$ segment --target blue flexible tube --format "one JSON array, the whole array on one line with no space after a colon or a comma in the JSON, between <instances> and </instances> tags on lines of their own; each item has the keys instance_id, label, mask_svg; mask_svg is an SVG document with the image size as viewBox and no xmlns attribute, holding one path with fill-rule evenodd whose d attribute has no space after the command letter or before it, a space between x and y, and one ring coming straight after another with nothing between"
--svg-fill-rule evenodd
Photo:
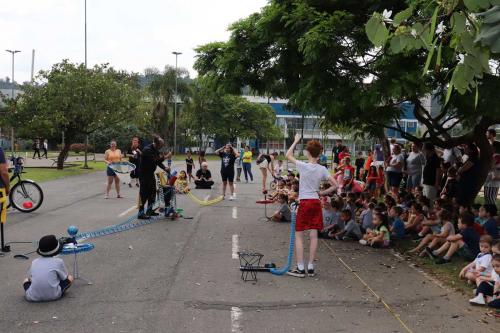
<instances>
[{"instance_id":1,"label":"blue flexible tube","mask_svg":"<svg viewBox=\"0 0 500 333\"><path fill-rule=\"evenodd\" d=\"M286 266L280 269L276 268L271 268L269 272L275 275L283 275L287 273L290 269L292 264L294 249L295 235L296 213L294 210L292 213L292 219L290 227L290 239L288 257Z\"/></svg>"}]
</instances>

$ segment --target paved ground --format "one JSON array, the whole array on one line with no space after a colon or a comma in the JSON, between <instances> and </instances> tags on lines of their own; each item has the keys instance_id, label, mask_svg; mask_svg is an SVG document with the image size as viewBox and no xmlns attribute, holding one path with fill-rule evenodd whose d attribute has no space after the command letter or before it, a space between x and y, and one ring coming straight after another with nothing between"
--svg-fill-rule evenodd
<instances>
[{"instance_id":1,"label":"paved ground","mask_svg":"<svg viewBox=\"0 0 500 333\"><path fill-rule=\"evenodd\" d=\"M96 247L94 251L82 255L79 261L82 274L95 283L89 286L78 280L63 300L51 303L33 304L24 301L20 283L30 262L16 260L9 254L0 259L0 332L293 332L493 332L498 325L491 317L484 324L484 310L467 306L468 295L458 295L443 289L387 251L368 249L352 243L320 242L317 266L318 277L304 279L260 273L256 283L241 281L237 259L232 259L236 248L255 250L265 254L264 260L285 263L290 225L258 221L264 210L256 205L259 184L237 184L238 201L224 201L214 206L200 207L186 197L179 197L178 202L193 220L162 221L133 230L92 240ZM125 199L103 199L104 174L98 173L43 183L46 199L41 210L29 215L16 212L10 213L6 231L8 240L34 240L47 233L63 236L68 225L77 225L82 232L124 221L133 212L132 207L136 201L137 190L125 188ZM31 247L13 245L13 253L29 251ZM195 194L202 199L211 193L195 190ZM211 162L211 168L217 176L218 163ZM67 265L71 265L72 259L64 256ZM211 196L216 198L218 189L213 189Z\"/></svg>"}]
</instances>

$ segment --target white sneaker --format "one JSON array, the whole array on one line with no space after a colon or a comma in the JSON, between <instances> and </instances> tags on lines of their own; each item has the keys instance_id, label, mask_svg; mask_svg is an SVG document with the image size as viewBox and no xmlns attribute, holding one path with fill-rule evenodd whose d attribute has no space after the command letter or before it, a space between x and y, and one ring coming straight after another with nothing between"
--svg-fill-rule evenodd
<instances>
[{"instance_id":1,"label":"white sneaker","mask_svg":"<svg viewBox=\"0 0 500 333\"><path fill-rule=\"evenodd\" d=\"M367 241L363 239L362 239L358 241L360 242L359 243L362 245L367 245Z\"/></svg>"},{"instance_id":2,"label":"white sneaker","mask_svg":"<svg viewBox=\"0 0 500 333\"><path fill-rule=\"evenodd\" d=\"M233 193L232 196L232 200L236 200L236 193Z\"/></svg>"},{"instance_id":3,"label":"white sneaker","mask_svg":"<svg viewBox=\"0 0 500 333\"><path fill-rule=\"evenodd\" d=\"M234 194L229 196L229 201L233 201L235 199L235 195Z\"/></svg>"},{"instance_id":4,"label":"white sneaker","mask_svg":"<svg viewBox=\"0 0 500 333\"><path fill-rule=\"evenodd\" d=\"M484 298L485 297L481 294L477 296L476 297L469 300L469 303L473 305L486 305Z\"/></svg>"}]
</instances>

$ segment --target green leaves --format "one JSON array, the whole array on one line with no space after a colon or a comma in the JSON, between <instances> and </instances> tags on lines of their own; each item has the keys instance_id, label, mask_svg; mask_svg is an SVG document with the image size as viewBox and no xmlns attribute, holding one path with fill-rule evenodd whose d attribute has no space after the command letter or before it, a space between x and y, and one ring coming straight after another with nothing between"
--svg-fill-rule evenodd
<instances>
[{"instance_id":1,"label":"green leaves","mask_svg":"<svg viewBox=\"0 0 500 333\"><path fill-rule=\"evenodd\" d=\"M366 25L366 29L365 30L369 39L375 46L379 47L384 46L389 36L389 32L385 25L380 16L376 15L372 15L372 16L369 20Z\"/></svg>"},{"instance_id":2,"label":"green leaves","mask_svg":"<svg viewBox=\"0 0 500 333\"><path fill-rule=\"evenodd\" d=\"M498 0L499 5L493 7L489 10L485 12L478 15L479 17L483 18L483 23L481 27L481 31L475 41L486 47L489 47L493 53L500 53L500 0Z\"/></svg>"},{"instance_id":3,"label":"green leaves","mask_svg":"<svg viewBox=\"0 0 500 333\"><path fill-rule=\"evenodd\" d=\"M487 0L463 0L465 6L472 12L477 12L488 8L495 3L495 1Z\"/></svg>"},{"instance_id":4,"label":"green leaves","mask_svg":"<svg viewBox=\"0 0 500 333\"><path fill-rule=\"evenodd\" d=\"M396 27L400 25L403 22L410 18L413 12L413 7L411 6L405 10L396 14L393 21L393 25Z\"/></svg>"}]
</instances>

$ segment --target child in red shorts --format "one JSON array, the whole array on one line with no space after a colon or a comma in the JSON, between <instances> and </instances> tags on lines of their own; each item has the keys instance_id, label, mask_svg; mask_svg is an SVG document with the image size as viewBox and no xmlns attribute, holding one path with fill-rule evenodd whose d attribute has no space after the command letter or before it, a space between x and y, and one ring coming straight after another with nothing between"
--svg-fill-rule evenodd
<instances>
[{"instance_id":1,"label":"child in red shorts","mask_svg":"<svg viewBox=\"0 0 500 333\"><path fill-rule=\"evenodd\" d=\"M322 230L323 226L322 207L318 196L329 194L337 189L337 183L334 178L325 167L318 164L318 158L323 148L318 141L312 140L307 143L306 150L306 154L308 158L308 163L294 159L293 152L295 147L301 138L300 134L296 134L294 142L287 152L286 156L289 161L295 164L296 168L300 175L299 192L299 207L297 212L295 230L295 246L297 262L297 268L289 271L287 275L304 278L306 274L304 260L304 231L309 230L310 236L310 243L309 262L307 268L307 275L311 277L315 275L313 262L315 257L318 243L318 231ZM320 185L323 180L329 180L331 186L327 189L323 191L319 191Z\"/></svg>"}]
</instances>

